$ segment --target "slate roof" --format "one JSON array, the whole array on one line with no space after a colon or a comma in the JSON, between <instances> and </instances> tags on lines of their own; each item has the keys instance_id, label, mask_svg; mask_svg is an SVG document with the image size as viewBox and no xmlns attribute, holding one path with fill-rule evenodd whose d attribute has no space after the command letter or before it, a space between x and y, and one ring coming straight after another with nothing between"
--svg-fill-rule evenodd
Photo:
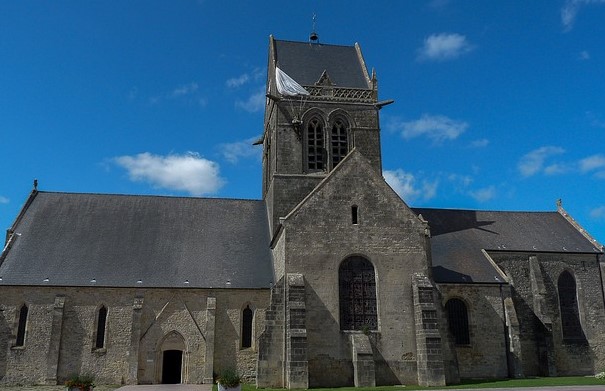
<instances>
[{"instance_id":1,"label":"slate roof","mask_svg":"<svg viewBox=\"0 0 605 391\"><path fill-rule=\"evenodd\" d=\"M338 87L370 89L365 72L364 65L360 60L357 50L354 46L345 46L274 40L276 61L279 68L301 85L314 85L320 78L324 70L326 70L332 82Z\"/></svg>"},{"instance_id":2,"label":"slate roof","mask_svg":"<svg viewBox=\"0 0 605 391\"><path fill-rule=\"evenodd\" d=\"M0 267L1 285L101 286L125 287L269 288L273 278L269 230L264 201L193 198L38 192L13 230L18 234Z\"/></svg>"},{"instance_id":3,"label":"slate roof","mask_svg":"<svg viewBox=\"0 0 605 391\"><path fill-rule=\"evenodd\" d=\"M558 212L519 212L462 210L414 208L413 210L429 222L431 233L431 245L433 265L433 275L436 282L467 283L471 282L486 283L495 283L502 282L499 273L480 250L498 251L581 253L602 253Z\"/></svg>"}]
</instances>

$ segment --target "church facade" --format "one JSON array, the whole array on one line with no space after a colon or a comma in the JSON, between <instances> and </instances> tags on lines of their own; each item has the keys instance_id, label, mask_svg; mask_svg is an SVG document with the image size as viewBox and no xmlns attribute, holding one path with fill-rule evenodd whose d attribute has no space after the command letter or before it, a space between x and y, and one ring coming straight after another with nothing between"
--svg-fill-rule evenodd
<instances>
[{"instance_id":1,"label":"church facade","mask_svg":"<svg viewBox=\"0 0 605 391\"><path fill-rule=\"evenodd\" d=\"M388 185L382 176L379 112L390 101L379 101L377 75L367 70L360 47L276 40L270 37L267 82L267 101L264 118L262 200L248 200L45 192L34 189L7 234L0 261L0 382L7 384L58 384L73 374L93 374L99 384L209 383L224 369L233 368L260 387L298 388L408 384L439 386L470 378L495 378L594 374L605 369L605 315L603 249L560 205L552 212L517 212L411 208Z\"/></svg>"}]
</instances>

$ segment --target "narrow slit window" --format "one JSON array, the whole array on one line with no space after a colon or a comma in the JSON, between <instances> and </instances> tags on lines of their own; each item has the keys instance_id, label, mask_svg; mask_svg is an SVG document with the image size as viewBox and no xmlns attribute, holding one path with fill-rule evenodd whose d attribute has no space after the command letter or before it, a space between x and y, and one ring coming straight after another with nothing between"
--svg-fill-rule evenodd
<instances>
[{"instance_id":1,"label":"narrow slit window","mask_svg":"<svg viewBox=\"0 0 605 391\"><path fill-rule=\"evenodd\" d=\"M28 312L28 307L24 304L21 308L19 313L19 317L17 333L16 341L15 346L24 346L26 329L27 320Z\"/></svg>"},{"instance_id":2,"label":"narrow slit window","mask_svg":"<svg viewBox=\"0 0 605 391\"><path fill-rule=\"evenodd\" d=\"M105 347L105 336L107 316L107 308L103 305L98 312L97 329L96 336L95 347L99 349Z\"/></svg>"},{"instance_id":3,"label":"narrow slit window","mask_svg":"<svg viewBox=\"0 0 605 391\"><path fill-rule=\"evenodd\" d=\"M242 348L248 348L252 346L252 334L253 316L253 312L248 305L243 311L242 318Z\"/></svg>"},{"instance_id":4,"label":"narrow slit window","mask_svg":"<svg viewBox=\"0 0 605 391\"><path fill-rule=\"evenodd\" d=\"M358 207L356 206L352 206L351 209L351 214L352 224L356 225L357 223L358 225Z\"/></svg>"}]
</instances>

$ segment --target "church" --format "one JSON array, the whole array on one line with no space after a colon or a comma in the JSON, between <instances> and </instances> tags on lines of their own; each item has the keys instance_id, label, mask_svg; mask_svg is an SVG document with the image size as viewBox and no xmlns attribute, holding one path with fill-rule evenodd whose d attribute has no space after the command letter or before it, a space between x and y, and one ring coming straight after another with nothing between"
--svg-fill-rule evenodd
<instances>
[{"instance_id":1,"label":"church","mask_svg":"<svg viewBox=\"0 0 605 391\"><path fill-rule=\"evenodd\" d=\"M383 179L379 113L391 101L379 100L376 71L368 72L360 46L320 44L314 35L308 43L269 39L264 133L257 143L262 150L262 197L258 200L48 192L34 188L7 233L0 259L0 384L61 384L72 374L93 374L98 384L211 383L224 369L233 369L258 387L299 388L409 384L438 387L471 378L517 378L533 376L591 375L605 369L605 316L603 247L558 204L552 211L526 212L410 208Z\"/></svg>"}]
</instances>

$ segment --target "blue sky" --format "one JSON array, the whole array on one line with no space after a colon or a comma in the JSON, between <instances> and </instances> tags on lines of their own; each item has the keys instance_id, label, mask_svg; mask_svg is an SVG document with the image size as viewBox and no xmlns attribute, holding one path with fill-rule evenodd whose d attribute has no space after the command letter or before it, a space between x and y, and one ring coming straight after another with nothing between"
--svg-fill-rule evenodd
<instances>
[{"instance_id":1,"label":"blue sky","mask_svg":"<svg viewBox=\"0 0 605 391\"><path fill-rule=\"evenodd\" d=\"M448 0L372 2L362 1L239 2L217 1L0 1L0 227L9 228L37 178L41 190L49 191L202 196L257 199L261 197L260 149L250 145L262 132L268 37L306 42L314 13L321 43L361 45L368 67L377 71L380 99L396 100L381 111L384 177L410 206L500 210L554 211L556 199L562 198L564 208L603 244L605 235L605 0L466 1Z\"/></svg>"}]
</instances>

